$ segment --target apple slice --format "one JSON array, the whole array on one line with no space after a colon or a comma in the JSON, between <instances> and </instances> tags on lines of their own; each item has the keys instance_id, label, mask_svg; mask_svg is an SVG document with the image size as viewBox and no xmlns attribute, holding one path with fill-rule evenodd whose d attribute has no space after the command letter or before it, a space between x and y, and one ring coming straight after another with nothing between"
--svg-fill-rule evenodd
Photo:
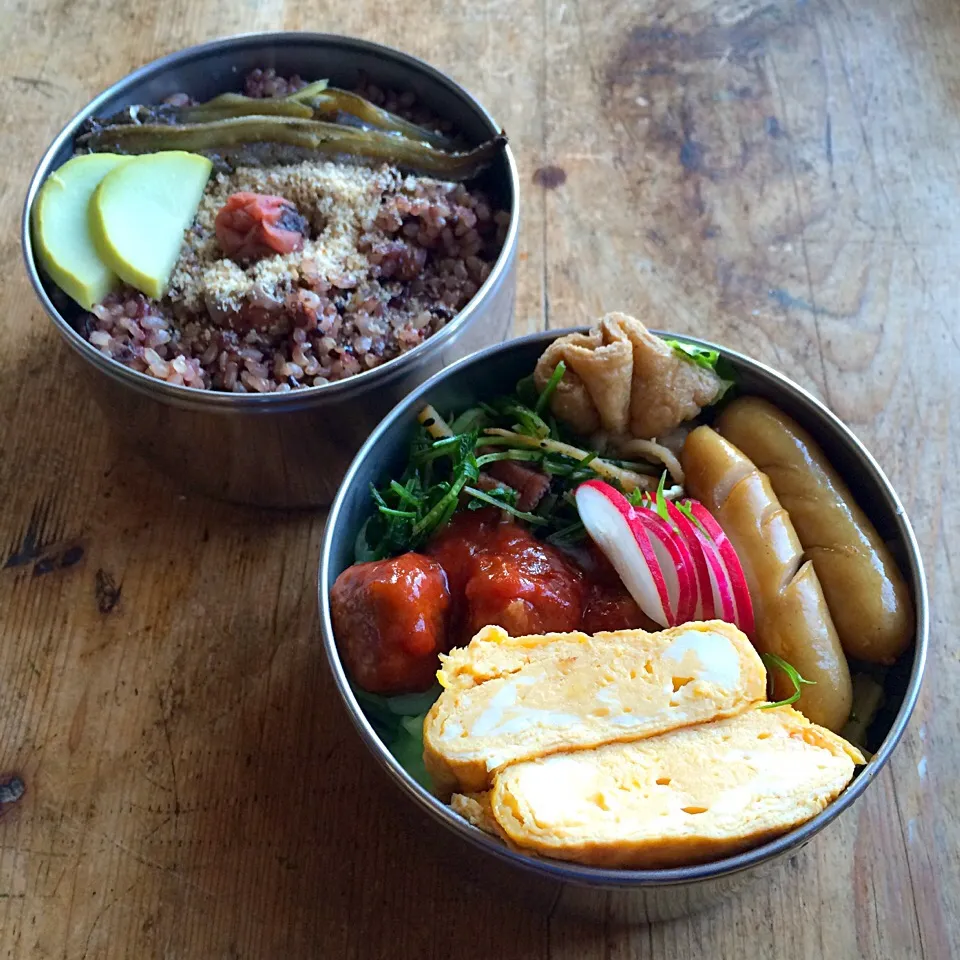
<instances>
[{"instance_id":1,"label":"apple slice","mask_svg":"<svg viewBox=\"0 0 960 960\"><path fill-rule=\"evenodd\" d=\"M89 209L90 231L102 259L123 280L153 299L162 298L182 246L184 232L193 221L212 169L212 161L200 155L179 151L166 151L134 157L107 174L94 192Z\"/></svg>"},{"instance_id":2,"label":"apple slice","mask_svg":"<svg viewBox=\"0 0 960 960\"><path fill-rule=\"evenodd\" d=\"M52 173L41 186L32 210L32 231L38 259L44 270L59 288L85 309L89 310L119 284L118 276L99 255L89 229L88 210L92 195L107 174L132 158L103 153L76 156Z\"/></svg>"}]
</instances>

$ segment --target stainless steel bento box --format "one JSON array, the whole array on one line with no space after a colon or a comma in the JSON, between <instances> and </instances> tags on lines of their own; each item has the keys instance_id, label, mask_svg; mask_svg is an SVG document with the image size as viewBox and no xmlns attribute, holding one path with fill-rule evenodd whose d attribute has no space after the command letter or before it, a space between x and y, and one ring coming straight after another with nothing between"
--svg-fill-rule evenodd
<instances>
[{"instance_id":1,"label":"stainless steel bento box","mask_svg":"<svg viewBox=\"0 0 960 960\"><path fill-rule=\"evenodd\" d=\"M431 826L421 834L458 874L468 876L545 909L569 911L615 922L635 923L669 918L700 910L777 867L858 800L885 765L903 733L918 697L928 642L928 600L921 559L915 537L899 499L874 459L846 426L810 394L773 369L730 350L687 337L678 339L719 350L734 368L744 391L768 398L803 425L821 445L893 551L911 591L915 607L915 643L890 672L887 706L870 731L879 742L873 757L858 773L846 791L813 820L773 841L739 855L703 865L657 870L608 870L531 857L515 852L472 826L417 784L398 764L374 732L351 691L337 648L330 617L329 594L337 575L353 562L356 535L373 508L369 488L405 462L410 436L419 410L428 402L441 411L464 409L500 393L510 393L518 379L530 373L548 342L567 331L550 331L489 348L443 371L413 393L379 424L357 455L332 506L322 545L319 575L319 602L324 648L347 714L377 764Z\"/></svg>"},{"instance_id":2,"label":"stainless steel bento box","mask_svg":"<svg viewBox=\"0 0 960 960\"><path fill-rule=\"evenodd\" d=\"M353 377L322 386L274 394L229 394L171 385L120 365L97 350L76 329L83 313L38 272L30 235L31 210L43 180L72 155L75 134L89 116L110 114L131 103L155 103L178 91L202 100L239 86L245 74L256 67L274 67L279 74L327 79L349 88L361 74L382 87L411 91L436 114L453 122L467 140L478 144L500 132L499 126L473 97L441 72L406 54L372 42L331 35L304 33L261 33L218 40L177 52L139 69L99 95L69 122L43 156L30 184L22 216L23 246L27 270L43 307L79 361L77 365L118 437L189 488L220 498L270 507L314 506L329 503L352 456L377 422L412 388L453 361L481 347L503 340L509 329L513 312L518 221L518 178L512 151L507 146L484 176L483 186L512 217L504 244L491 273L471 302L440 331L402 357Z\"/></svg>"}]
</instances>

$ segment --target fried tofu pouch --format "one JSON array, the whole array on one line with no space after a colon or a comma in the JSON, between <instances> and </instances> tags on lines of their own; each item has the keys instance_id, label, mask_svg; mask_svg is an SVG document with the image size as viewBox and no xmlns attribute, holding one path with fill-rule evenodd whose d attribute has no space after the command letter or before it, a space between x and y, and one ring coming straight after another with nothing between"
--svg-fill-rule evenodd
<instances>
[{"instance_id":1,"label":"fried tofu pouch","mask_svg":"<svg viewBox=\"0 0 960 960\"><path fill-rule=\"evenodd\" d=\"M480 827L527 852L599 867L652 869L706 862L731 855L780 835L817 815L846 788L863 756L843 739L811 723L789 706L756 710L626 744L612 744L589 750L554 755L512 765L497 774L491 791L475 796L455 795L452 807Z\"/></svg>"},{"instance_id":2,"label":"fried tofu pouch","mask_svg":"<svg viewBox=\"0 0 960 960\"><path fill-rule=\"evenodd\" d=\"M653 633L637 629L594 634L570 633L510 638L500 627L486 627L466 646L442 656L438 676L445 689L428 714L423 727L424 761L439 796L446 798L454 791L474 793L488 788L496 771L509 764L565 750L589 748L606 743L639 739L684 726L735 714L766 698L766 676L762 661L745 635L731 624L714 621L684 625Z\"/></svg>"},{"instance_id":3,"label":"fried tofu pouch","mask_svg":"<svg viewBox=\"0 0 960 960\"><path fill-rule=\"evenodd\" d=\"M537 390L543 391L561 360L567 369L552 395L550 404L553 414L580 435L589 436L601 430L613 437L650 439L663 436L683 422L697 416L702 408L718 399L724 384L715 372L684 358L660 338L650 333L639 320L621 313L611 313L598 320L587 333L572 333L559 338L548 346L536 365L534 379Z\"/></svg>"},{"instance_id":4,"label":"fried tofu pouch","mask_svg":"<svg viewBox=\"0 0 960 960\"><path fill-rule=\"evenodd\" d=\"M740 397L728 406L717 420L717 431L738 448L767 476L780 502L788 512L799 539L818 576L842 646L848 656L875 663L892 664L909 646L913 632L913 610L909 591L888 548L815 440L796 422L767 401L756 397Z\"/></svg>"}]
</instances>

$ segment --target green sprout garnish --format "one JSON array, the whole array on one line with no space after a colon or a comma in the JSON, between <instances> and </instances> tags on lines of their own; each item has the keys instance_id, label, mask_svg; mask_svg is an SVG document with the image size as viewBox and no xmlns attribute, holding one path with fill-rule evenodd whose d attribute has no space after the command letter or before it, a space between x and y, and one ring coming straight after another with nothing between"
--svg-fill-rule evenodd
<instances>
[{"instance_id":1,"label":"green sprout garnish","mask_svg":"<svg viewBox=\"0 0 960 960\"><path fill-rule=\"evenodd\" d=\"M566 367L564 361L561 360L558 364L539 397L535 406L535 411L537 415L542 415L547 408L553 393L564 376Z\"/></svg>"},{"instance_id":2,"label":"green sprout garnish","mask_svg":"<svg viewBox=\"0 0 960 960\"><path fill-rule=\"evenodd\" d=\"M698 346L673 339L664 339L666 343L673 348L675 352L687 360L702 368L712 370L721 378L721 388L712 403L718 403L736 383L734 378L735 374L729 362L723 358L717 350Z\"/></svg>"},{"instance_id":3,"label":"green sprout garnish","mask_svg":"<svg viewBox=\"0 0 960 960\"><path fill-rule=\"evenodd\" d=\"M505 488L498 488L488 493L472 487L466 486L463 491L476 500L484 504L497 507L518 519L522 520L534 526L544 526L549 522L543 518L531 513L518 510L505 499L494 495L498 494L507 493ZM510 494L511 500L514 495L512 490Z\"/></svg>"},{"instance_id":4,"label":"green sprout garnish","mask_svg":"<svg viewBox=\"0 0 960 960\"><path fill-rule=\"evenodd\" d=\"M703 525L694 514L692 509L687 501L677 500L674 504L684 517L698 528L701 532L708 540L712 540L709 533Z\"/></svg>"},{"instance_id":5,"label":"green sprout garnish","mask_svg":"<svg viewBox=\"0 0 960 960\"><path fill-rule=\"evenodd\" d=\"M717 350L698 346L672 339L666 339L665 342L684 358L706 369L715 370L720 355Z\"/></svg>"},{"instance_id":6,"label":"green sprout garnish","mask_svg":"<svg viewBox=\"0 0 960 960\"><path fill-rule=\"evenodd\" d=\"M815 685L816 681L805 680L794 667L782 658L776 655L768 653L762 653L761 658L767 668L777 667L787 674L794 686L794 692L789 698L779 701L762 705L759 709L771 709L777 707L791 705L799 700L801 693L801 685Z\"/></svg>"},{"instance_id":7,"label":"green sprout garnish","mask_svg":"<svg viewBox=\"0 0 960 960\"><path fill-rule=\"evenodd\" d=\"M664 495L665 485L668 472L664 471L660 478L656 492L656 497L655 501L657 514L665 521L669 524L670 520L666 499Z\"/></svg>"}]
</instances>

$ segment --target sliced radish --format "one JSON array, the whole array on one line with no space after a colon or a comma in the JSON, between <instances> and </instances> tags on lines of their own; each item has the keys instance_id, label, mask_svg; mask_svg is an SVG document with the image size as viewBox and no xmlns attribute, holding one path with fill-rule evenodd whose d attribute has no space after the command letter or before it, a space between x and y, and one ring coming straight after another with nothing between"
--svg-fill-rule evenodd
<instances>
[{"instance_id":1,"label":"sliced radish","mask_svg":"<svg viewBox=\"0 0 960 960\"><path fill-rule=\"evenodd\" d=\"M711 540L700 531L674 503L663 498L659 505L667 516L670 525L677 531L689 550L695 575L695 605L691 616L699 620L720 619L735 623L735 608L732 590L717 550ZM649 494L645 494L638 509L648 511L662 523L666 523L658 507L658 502Z\"/></svg>"},{"instance_id":2,"label":"sliced radish","mask_svg":"<svg viewBox=\"0 0 960 960\"><path fill-rule=\"evenodd\" d=\"M645 614L661 626L669 626L671 617L669 593L656 553L648 535L641 525L632 523L636 512L623 495L604 482L590 480L577 487L575 494L578 511L588 533L614 567L634 600Z\"/></svg>"},{"instance_id":3,"label":"sliced radish","mask_svg":"<svg viewBox=\"0 0 960 960\"><path fill-rule=\"evenodd\" d=\"M670 626L690 620L695 615L697 600L696 578L693 558L687 544L669 524L647 510L634 508L620 492L603 481L593 480L579 486L575 494L580 517L589 534L614 566L631 596L648 616L662 626Z\"/></svg>"},{"instance_id":4,"label":"sliced radish","mask_svg":"<svg viewBox=\"0 0 960 960\"><path fill-rule=\"evenodd\" d=\"M666 501L668 514L672 523L686 542L692 557L696 578L696 606L694 616L697 620L710 620L716 618L717 592L714 588L714 580L711 574L712 562L719 563L719 558L714 559L708 549L709 543L690 521L672 502Z\"/></svg>"},{"instance_id":5,"label":"sliced radish","mask_svg":"<svg viewBox=\"0 0 960 960\"><path fill-rule=\"evenodd\" d=\"M602 480L592 480L578 486L575 495L579 514L588 532L617 571L631 596L648 616L662 626L673 626L694 619L719 619L735 624L748 635L753 634L754 622L751 598L738 556L719 524L700 502L689 500L679 501L684 510L662 498L647 497L635 508L624 495Z\"/></svg>"},{"instance_id":6,"label":"sliced radish","mask_svg":"<svg viewBox=\"0 0 960 960\"><path fill-rule=\"evenodd\" d=\"M712 606L712 615L704 615L704 619L716 618L731 623L737 624L736 607L733 590L728 573L715 543L696 525L687 521L692 535L697 541L704 555L707 564L709 583L707 590L709 595L709 604L704 596L704 610Z\"/></svg>"},{"instance_id":7,"label":"sliced radish","mask_svg":"<svg viewBox=\"0 0 960 960\"><path fill-rule=\"evenodd\" d=\"M703 528L716 547L728 577L735 601L736 611L735 623L747 636L752 636L754 631L754 619L752 603L746 580L736 551L719 524L700 501L687 500L683 502L688 505L693 515Z\"/></svg>"},{"instance_id":8,"label":"sliced radish","mask_svg":"<svg viewBox=\"0 0 960 960\"><path fill-rule=\"evenodd\" d=\"M689 547L680 535L662 517L643 508L634 509L634 524L640 523L650 535L670 597L670 625L687 622L694 618L697 604L697 585L694 561Z\"/></svg>"}]
</instances>

